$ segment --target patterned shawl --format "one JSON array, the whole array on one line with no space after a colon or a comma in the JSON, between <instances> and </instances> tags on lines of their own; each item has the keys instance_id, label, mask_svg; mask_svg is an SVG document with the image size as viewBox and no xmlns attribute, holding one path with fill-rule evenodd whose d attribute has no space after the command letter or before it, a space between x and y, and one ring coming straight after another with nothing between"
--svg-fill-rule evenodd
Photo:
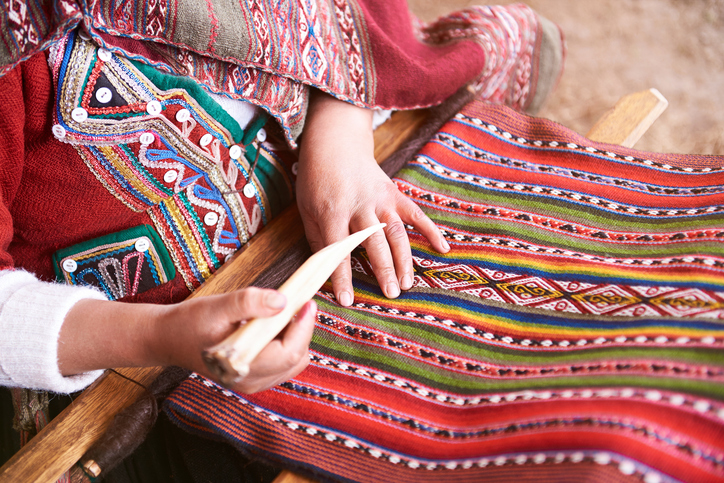
<instances>
[{"instance_id":1,"label":"patterned shawl","mask_svg":"<svg viewBox=\"0 0 724 483\"><path fill-rule=\"evenodd\" d=\"M467 82L476 81L485 98L523 109L531 104L536 88L542 28L538 16L526 6L478 7L446 17L426 26L410 16L405 1L345 0L289 1L244 0L239 2L184 0L2 0L0 10L0 75L9 71L15 64L42 50L79 25L89 33L95 42L107 49L150 64L166 72L194 78L209 89L262 106L280 122L291 145L302 130L310 85L361 106L391 109L408 109L438 104Z\"/></svg>"}]
</instances>

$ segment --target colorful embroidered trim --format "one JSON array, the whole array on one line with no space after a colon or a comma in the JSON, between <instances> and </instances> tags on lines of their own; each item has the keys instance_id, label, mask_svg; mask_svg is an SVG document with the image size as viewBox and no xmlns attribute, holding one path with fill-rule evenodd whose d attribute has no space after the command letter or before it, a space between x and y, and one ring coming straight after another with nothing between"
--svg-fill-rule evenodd
<instances>
[{"instance_id":1,"label":"colorful embroidered trim","mask_svg":"<svg viewBox=\"0 0 724 483\"><path fill-rule=\"evenodd\" d=\"M352 255L356 303L350 308L339 307L327 286L317 295L318 322L310 350L310 366L294 379L260 394L238 395L196 375L184 382L165 403L168 414L186 430L225 440L243 450L320 479L369 482L572 480L669 482L674 481L724 481L724 271L722 157L660 155L595 143L551 122L522 116L508 109L475 102L446 124L394 180L436 223L452 248L446 255L436 253L421 235L408 227L415 269L415 287L393 300L383 297L363 251Z\"/></svg>"},{"instance_id":2,"label":"colorful embroidered trim","mask_svg":"<svg viewBox=\"0 0 724 483\"><path fill-rule=\"evenodd\" d=\"M263 144L253 137L266 122L263 116L244 133L233 119L199 87L186 79L164 75L98 48L79 33L73 33L52 48L49 60L57 85L53 133L60 141L72 144L93 174L112 194L131 210L148 214L186 285L191 290L201 284L233 253L292 200L293 157L267 143ZM259 163L254 173L249 172L258 150ZM242 193L248 182L253 190ZM144 72L163 88L151 82Z\"/></svg>"},{"instance_id":3,"label":"colorful embroidered trim","mask_svg":"<svg viewBox=\"0 0 724 483\"><path fill-rule=\"evenodd\" d=\"M73 285L89 285L101 289L111 301L138 294L167 282L175 277L175 269L172 261L160 238L150 225L140 226L81 243L58 251L53 256L54 268L59 281Z\"/></svg>"}]
</instances>

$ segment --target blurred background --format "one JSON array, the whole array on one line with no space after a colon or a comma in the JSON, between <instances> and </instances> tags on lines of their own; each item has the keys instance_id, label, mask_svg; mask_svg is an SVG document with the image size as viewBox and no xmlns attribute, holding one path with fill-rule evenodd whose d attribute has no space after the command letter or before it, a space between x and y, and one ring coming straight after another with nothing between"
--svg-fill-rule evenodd
<instances>
[{"instance_id":1,"label":"blurred background","mask_svg":"<svg viewBox=\"0 0 724 483\"><path fill-rule=\"evenodd\" d=\"M653 87L659 90L669 102L669 106L635 147L644 150L673 153L724 155L724 0L529 0L524 2L561 27L565 33L568 49L565 70L557 89L538 115L558 122L582 134L586 133L602 115L624 95ZM423 20L429 21L448 12L477 4L508 4L514 1L488 2L481 0L408 0L411 10Z\"/></svg>"}]
</instances>

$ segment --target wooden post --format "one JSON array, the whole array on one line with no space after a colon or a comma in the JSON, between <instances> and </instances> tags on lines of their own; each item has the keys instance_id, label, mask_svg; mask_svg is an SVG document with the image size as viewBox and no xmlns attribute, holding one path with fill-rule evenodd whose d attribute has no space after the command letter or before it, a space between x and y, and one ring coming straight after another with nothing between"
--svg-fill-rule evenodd
<instances>
[{"instance_id":1,"label":"wooden post","mask_svg":"<svg viewBox=\"0 0 724 483\"><path fill-rule=\"evenodd\" d=\"M641 137L668 106L668 102L657 89L652 88L625 96L618 101L615 106L602 116L586 135L590 139L594 141L616 144L631 148Z\"/></svg>"}]
</instances>

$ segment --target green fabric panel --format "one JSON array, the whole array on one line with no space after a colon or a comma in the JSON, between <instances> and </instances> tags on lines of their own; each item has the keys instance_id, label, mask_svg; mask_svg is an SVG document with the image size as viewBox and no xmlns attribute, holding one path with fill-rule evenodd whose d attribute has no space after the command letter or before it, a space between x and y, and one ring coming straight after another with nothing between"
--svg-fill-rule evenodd
<instances>
[{"instance_id":1,"label":"green fabric panel","mask_svg":"<svg viewBox=\"0 0 724 483\"><path fill-rule=\"evenodd\" d=\"M176 89L183 89L212 117L229 131L236 144L243 138L244 132L235 119L230 116L217 102L213 100L199 84L194 80L190 78L166 74L150 66L140 62L131 60L130 62L160 90L166 91Z\"/></svg>"},{"instance_id":2,"label":"green fabric panel","mask_svg":"<svg viewBox=\"0 0 724 483\"><path fill-rule=\"evenodd\" d=\"M65 281L61 265L62 260L67 257L104 245L118 243L146 236L150 239L158 255L169 280L175 279L176 271L173 262L167 250L160 237L151 225L139 225L125 230L89 240L57 251L53 255L53 264L57 279L61 283Z\"/></svg>"},{"instance_id":3,"label":"green fabric panel","mask_svg":"<svg viewBox=\"0 0 724 483\"><path fill-rule=\"evenodd\" d=\"M576 387L624 387L628 386L666 389L689 392L724 400L724 386L711 384L711 382L693 379L654 377L650 375L614 375L577 377L573 376L507 379L484 379L441 370L435 371L430 369L429 365L413 363L408 358L401 356L397 358L385 349L363 351L351 348L337 340L322 335L316 330L310 348L315 351L354 364L371 367L445 391L462 394L475 394L485 392L546 389Z\"/></svg>"}]
</instances>

